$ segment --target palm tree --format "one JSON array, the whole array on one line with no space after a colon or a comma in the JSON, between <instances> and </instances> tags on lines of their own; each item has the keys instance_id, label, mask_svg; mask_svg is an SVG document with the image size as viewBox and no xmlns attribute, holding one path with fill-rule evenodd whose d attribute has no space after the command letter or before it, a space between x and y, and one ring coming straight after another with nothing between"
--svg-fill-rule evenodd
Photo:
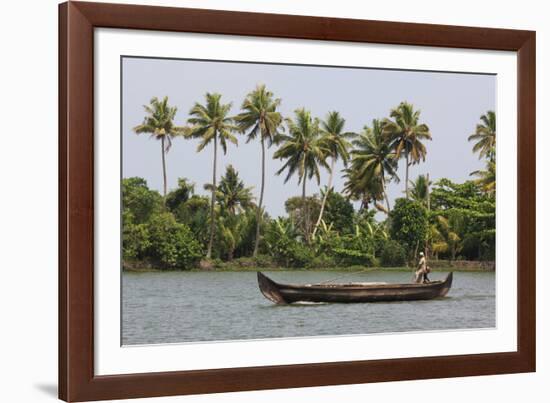
<instances>
[{"instance_id":1,"label":"palm tree","mask_svg":"<svg viewBox=\"0 0 550 403\"><path fill-rule=\"evenodd\" d=\"M398 107L391 110L390 115L393 120L385 118L382 123L383 132L390 143L390 147L394 150L396 157L400 158L404 153L406 164L405 191L407 199L409 198L409 166L425 160L426 152L426 148L421 140L431 140L431 134L427 125L419 123L420 110L415 110L412 104L405 102L401 102Z\"/></svg>"},{"instance_id":2,"label":"palm tree","mask_svg":"<svg viewBox=\"0 0 550 403\"><path fill-rule=\"evenodd\" d=\"M134 127L133 130L136 134L146 133L151 134L151 137L161 142L163 180L163 196L166 197L167 191L167 178L165 160L165 155L170 149L172 142L172 138L181 133L182 128L174 126L174 119L177 111L177 107L170 107L168 103L168 97L165 96L161 101L156 96L150 100L150 104L143 106L147 114L144 119L142 124Z\"/></svg>"},{"instance_id":3,"label":"palm tree","mask_svg":"<svg viewBox=\"0 0 550 403\"><path fill-rule=\"evenodd\" d=\"M335 164L340 157L346 166L349 159L349 154L348 150L351 145L347 139L355 135L350 132L343 132L345 121L338 112L334 111L328 114L326 120L321 121L321 137L319 141L322 148L327 149L326 157L331 157L330 171L328 181L327 190L324 194L322 201L319 215L313 231L314 237L321 222L326 203L327 197L331 190Z\"/></svg>"},{"instance_id":4,"label":"palm tree","mask_svg":"<svg viewBox=\"0 0 550 403\"><path fill-rule=\"evenodd\" d=\"M380 181L376 181L372 178L362 177L358 173L353 170L353 158L351 164L343 170L345 181L343 190L349 199L361 202L360 210L368 210L370 203L374 203L375 207L377 206L377 202L384 199Z\"/></svg>"},{"instance_id":5,"label":"palm tree","mask_svg":"<svg viewBox=\"0 0 550 403\"><path fill-rule=\"evenodd\" d=\"M353 142L354 148L351 152L351 166L347 178L346 189L351 195L355 192L363 193L367 192L371 194L374 201L381 199L380 195L386 202L386 213L389 214L390 208L389 199L386 192L386 178L400 180L397 176L397 155L391 148L387 138L383 134L381 123L378 119L373 119L372 123L372 127L365 126L363 132Z\"/></svg>"},{"instance_id":6,"label":"palm tree","mask_svg":"<svg viewBox=\"0 0 550 403\"><path fill-rule=\"evenodd\" d=\"M252 192L251 193L252 187L245 187L244 182L239 177L238 173L232 165L228 165L226 168L226 173L222 177L216 191L216 198L222 210L228 212L232 215L242 212L246 209L254 206ZM211 190L213 185L209 184L204 186L206 190Z\"/></svg>"},{"instance_id":7,"label":"palm tree","mask_svg":"<svg viewBox=\"0 0 550 403\"><path fill-rule=\"evenodd\" d=\"M227 258L229 261L233 260L235 252L238 246L242 241L245 235L248 223L246 215L230 215L228 216L221 216L219 220L220 242L225 248L227 251Z\"/></svg>"},{"instance_id":8,"label":"palm tree","mask_svg":"<svg viewBox=\"0 0 550 403\"><path fill-rule=\"evenodd\" d=\"M257 256L260 239L260 229L262 216L263 200L265 185L265 177L266 165L265 156L266 142L268 148L272 145L278 133L278 128L282 125L283 118L277 109L281 102L279 98L274 99L272 92L268 91L264 85L258 85L255 90L249 93L242 104L242 112L234 118L242 134L248 131L246 143L255 139L259 136L261 145L262 155L262 172L259 202L257 206L256 219L256 233L253 256Z\"/></svg>"},{"instance_id":9,"label":"palm tree","mask_svg":"<svg viewBox=\"0 0 550 403\"><path fill-rule=\"evenodd\" d=\"M486 157L493 162L495 158L496 136L496 116L494 111L488 111L486 114L481 116L480 119L482 123L477 124L475 133L468 137L468 141L476 141L473 148L473 152L479 152L479 158Z\"/></svg>"},{"instance_id":10,"label":"palm tree","mask_svg":"<svg viewBox=\"0 0 550 403\"><path fill-rule=\"evenodd\" d=\"M492 160L487 161L486 170L478 170L471 173L470 175L479 177L474 182L481 187L483 191L491 195L494 195L496 190L496 163Z\"/></svg>"},{"instance_id":11,"label":"palm tree","mask_svg":"<svg viewBox=\"0 0 550 403\"><path fill-rule=\"evenodd\" d=\"M425 175L419 175L415 181L410 181L411 189L410 193L413 199L419 202L427 207L429 199L429 190L432 183L429 179L429 176Z\"/></svg>"},{"instance_id":12,"label":"palm tree","mask_svg":"<svg viewBox=\"0 0 550 403\"><path fill-rule=\"evenodd\" d=\"M459 216L452 216L447 218L439 214L436 218L436 224L435 228L437 235L438 242L434 244L435 253L445 252L449 252L453 261L456 259L456 255L462 250L462 241L459 230L463 223L462 224L463 219Z\"/></svg>"},{"instance_id":13,"label":"palm tree","mask_svg":"<svg viewBox=\"0 0 550 403\"><path fill-rule=\"evenodd\" d=\"M275 159L286 160L282 167L277 171L277 176L286 170L287 174L285 178L285 184L296 172L298 175L298 183L302 185L302 203L305 207L304 221L303 225L306 242L309 243L310 237L310 230L309 213L306 201L306 182L314 177L319 185L320 181L320 166L330 170L326 162L326 157L327 151L319 140L320 129L318 119L313 119L310 112L302 108L295 110L295 120L288 118L285 120L289 130L289 135L280 135L281 147L273 154Z\"/></svg>"},{"instance_id":14,"label":"palm tree","mask_svg":"<svg viewBox=\"0 0 550 403\"><path fill-rule=\"evenodd\" d=\"M191 116L187 121L191 125L186 132L186 137L202 139L197 148L197 152L202 151L206 146L212 142L214 150L213 157L213 167L211 197L210 220L210 238L207 251L207 258L211 258L214 238L215 226L216 181L217 155L218 141L225 155L227 151L227 143L230 142L236 145L238 144L237 138L233 135L233 131L237 130L232 118L227 116L233 104L221 104L221 94L211 93L207 93L205 97L206 101L204 105L196 102L190 111Z\"/></svg>"}]
</instances>

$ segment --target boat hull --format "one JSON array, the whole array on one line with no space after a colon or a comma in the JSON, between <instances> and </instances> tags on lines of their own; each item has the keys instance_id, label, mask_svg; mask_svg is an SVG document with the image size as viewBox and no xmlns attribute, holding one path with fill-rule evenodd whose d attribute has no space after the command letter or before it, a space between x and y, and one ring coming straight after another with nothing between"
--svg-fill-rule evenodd
<instances>
[{"instance_id":1,"label":"boat hull","mask_svg":"<svg viewBox=\"0 0 550 403\"><path fill-rule=\"evenodd\" d=\"M445 296L451 288L453 276L452 272L448 274L445 280L432 282L425 284L376 284L372 285L352 284L306 285L278 284L258 271L258 282L260 290L265 297L276 304L288 304L296 302L314 302L347 303L382 302L405 301L428 300Z\"/></svg>"}]
</instances>

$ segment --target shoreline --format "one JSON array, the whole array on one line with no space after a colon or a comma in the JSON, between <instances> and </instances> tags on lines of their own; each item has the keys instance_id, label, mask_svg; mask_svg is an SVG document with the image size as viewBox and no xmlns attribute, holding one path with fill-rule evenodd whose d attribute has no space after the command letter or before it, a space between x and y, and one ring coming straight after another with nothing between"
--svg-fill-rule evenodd
<instances>
[{"instance_id":1,"label":"shoreline","mask_svg":"<svg viewBox=\"0 0 550 403\"><path fill-rule=\"evenodd\" d=\"M199 272L210 273L233 272L256 272L260 271L265 272L342 272L351 273L355 272L360 273L394 271L395 272L412 272L413 268L401 267L363 267L359 266L343 267L319 268L288 268L280 267L276 268L270 267L242 267L234 266L236 267L203 269L198 268L186 269L169 269L147 268L123 268L121 272L132 273L163 273L186 272ZM495 268L485 268L481 267L438 267L432 268L432 273L460 272L495 272Z\"/></svg>"}]
</instances>

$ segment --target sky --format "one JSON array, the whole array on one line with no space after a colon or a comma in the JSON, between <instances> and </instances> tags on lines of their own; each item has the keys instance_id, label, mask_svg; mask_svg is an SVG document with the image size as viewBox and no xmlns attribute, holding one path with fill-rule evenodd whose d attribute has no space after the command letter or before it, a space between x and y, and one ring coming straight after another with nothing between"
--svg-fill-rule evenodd
<instances>
[{"instance_id":1,"label":"sky","mask_svg":"<svg viewBox=\"0 0 550 403\"><path fill-rule=\"evenodd\" d=\"M137 58L124 57L123 61L122 84L122 174L124 178L138 176L146 179L149 187L162 192L161 144L146 134L136 135L131 129L142 122L145 115L143 105L148 104L151 98L168 96L169 104L178 108L175 125L185 126L189 111L195 102L204 103L205 93L216 92L222 94L222 103L232 103L231 115L236 115L247 93L261 83L282 100L280 111L285 117L293 117L295 109L303 107L311 111L313 116L324 118L329 111L337 110L346 119L345 130L358 132L375 118L383 118L403 100L421 110L420 121L429 125L433 141L426 141L427 154L426 161L410 167L409 172L411 181L421 174L429 174L432 181L445 177L457 182L468 180L471 172L484 168L484 164L472 150L473 143L467 141L468 136L473 133L481 115L496 108L496 75L390 70L358 68L285 65L230 62ZM177 187L177 178L184 177L193 182L197 193L208 195L202 185L212 181L213 146L209 146L200 153L195 152L199 141L176 138L166 157L168 189ZM218 181L229 163L234 166L247 186L253 187L253 194L258 198L261 179L261 152L259 140L246 144L246 136L238 135L239 146L229 145L227 154L218 153ZM288 197L302 195L297 176L284 183L285 175L275 175L284 162L272 159L275 146L267 151L264 203L266 211L273 217L286 215L283 204ZM387 192L392 206L395 199L404 196L405 162L401 159L398 172L401 182L388 184ZM342 192L344 181L341 172L343 165L340 161L336 167L333 183L336 192ZM308 196L319 192L320 186L313 180L306 183ZM325 187L329 173L323 170L320 187Z\"/></svg>"}]
</instances>

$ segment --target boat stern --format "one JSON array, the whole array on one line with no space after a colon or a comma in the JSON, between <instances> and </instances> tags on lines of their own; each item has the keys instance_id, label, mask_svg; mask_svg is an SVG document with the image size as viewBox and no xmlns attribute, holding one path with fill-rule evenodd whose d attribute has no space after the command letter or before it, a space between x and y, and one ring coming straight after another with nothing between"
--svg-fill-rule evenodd
<instances>
[{"instance_id":1,"label":"boat stern","mask_svg":"<svg viewBox=\"0 0 550 403\"><path fill-rule=\"evenodd\" d=\"M450 272L447 276L445 280L442 285L440 292L439 297L443 297L447 295L447 294L451 288L453 279L453 272Z\"/></svg>"},{"instance_id":2,"label":"boat stern","mask_svg":"<svg viewBox=\"0 0 550 403\"><path fill-rule=\"evenodd\" d=\"M259 288L262 294L269 300L277 304L287 304L287 301L283 297L279 291L279 285L260 272L257 272L257 277Z\"/></svg>"}]
</instances>

